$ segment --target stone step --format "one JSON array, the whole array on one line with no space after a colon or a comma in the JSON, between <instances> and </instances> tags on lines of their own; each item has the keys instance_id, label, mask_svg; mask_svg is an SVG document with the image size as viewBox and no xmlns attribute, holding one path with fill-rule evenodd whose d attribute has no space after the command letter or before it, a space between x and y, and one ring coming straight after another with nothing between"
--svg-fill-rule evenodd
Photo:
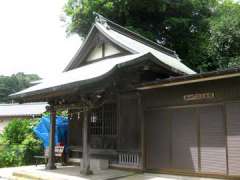
<instances>
[{"instance_id":1,"label":"stone step","mask_svg":"<svg viewBox=\"0 0 240 180\"><path fill-rule=\"evenodd\" d=\"M70 178L72 180L83 180L83 179L83 178L78 177L74 177L61 174L51 173L44 173L35 171L31 172L25 171L21 171L23 172L13 172L13 180L68 180ZM84 178L84 180L86 179Z\"/></svg>"},{"instance_id":2,"label":"stone step","mask_svg":"<svg viewBox=\"0 0 240 180\"><path fill-rule=\"evenodd\" d=\"M29 172L21 171L23 172L13 172L13 173L12 175L15 180L45 180L45 179L43 176L42 179L39 175L32 173L34 174L30 174Z\"/></svg>"},{"instance_id":3,"label":"stone step","mask_svg":"<svg viewBox=\"0 0 240 180\"><path fill-rule=\"evenodd\" d=\"M68 159L67 163L70 164L79 165L80 167L80 163L81 159L79 158L68 158Z\"/></svg>"}]
</instances>

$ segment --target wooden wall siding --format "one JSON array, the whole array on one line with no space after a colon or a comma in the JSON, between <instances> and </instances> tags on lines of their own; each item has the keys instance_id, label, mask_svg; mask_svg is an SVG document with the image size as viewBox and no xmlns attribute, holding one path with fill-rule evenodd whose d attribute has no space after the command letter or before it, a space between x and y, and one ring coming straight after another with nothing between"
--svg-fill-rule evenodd
<instances>
[{"instance_id":1,"label":"wooden wall siding","mask_svg":"<svg viewBox=\"0 0 240 180\"><path fill-rule=\"evenodd\" d=\"M226 105L227 119L227 134L228 152L228 159L229 175L240 175L240 103L231 103Z\"/></svg>"},{"instance_id":2,"label":"wooden wall siding","mask_svg":"<svg viewBox=\"0 0 240 180\"><path fill-rule=\"evenodd\" d=\"M136 95L125 95L120 97L120 104L119 111L120 109L119 126L119 140L118 149L121 150L139 150L140 148L140 122L138 116L138 100Z\"/></svg>"},{"instance_id":3,"label":"wooden wall siding","mask_svg":"<svg viewBox=\"0 0 240 180\"><path fill-rule=\"evenodd\" d=\"M203 173L207 173L226 174L226 151L225 130L225 125L223 115L222 107L220 106L211 106L207 107L202 107L199 109L200 121L200 142L201 164L201 172Z\"/></svg>"},{"instance_id":4,"label":"wooden wall siding","mask_svg":"<svg viewBox=\"0 0 240 180\"><path fill-rule=\"evenodd\" d=\"M171 110L173 115L179 120L184 122L188 126L184 120L177 113L179 108L196 108L196 118L192 118L192 121L197 121L199 126L197 129L198 135L199 173L206 174L211 174L233 176L240 177L240 85L240 78L213 81L177 86L142 91L142 100L145 114L148 114L145 118L145 124L152 121L148 118L152 118L148 113L153 112L157 116L158 112L160 113L164 110ZM213 99L186 101L183 99L184 95L200 93L208 93L208 92L216 94ZM153 168L156 170L161 170L161 167L159 163L158 168ZM146 143L146 151L148 151L147 146L150 146ZM176 130L175 135L180 134ZM177 119L174 125L177 126ZM192 116L190 112L189 114L190 118ZM177 147L177 144L171 146ZM146 138L148 135L146 131ZM157 140L155 144L159 143ZM172 170L177 171L177 169L173 169ZM159 126L156 122L157 127Z\"/></svg>"},{"instance_id":5,"label":"wooden wall siding","mask_svg":"<svg viewBox=\"0 0 240 180\"><path fill-rule=\"evenodd\" d=\"M199 169L198 164L198 140L197 121L196 116L195 109L191 108L185 109L187 108L183 109L177 109L173 111L174 110L171 111L172 119L172 168L175 169L189 171L198 172Z\"/></svg>"},{"instance_id":6,"label":"wooden wall siding","mask_svg":"<svg viewBox=\"0 0 240 180\"><path fill-rule=\"evenodd\" d=\"M167 169L171 168L171 160L170 153L171 155L170 138L170 123L169 114L168 110L164 110L162 111L150 111L145 113L145 119L147 119L145 132L146 136L146 145L147 143L146 150L146 166L150 169Z\"/></svg>"},{"instance_id":7,"label":"wooden wall siding","mask_svg":"<svg viewBox=\"0 0 240 180\"><path fill-rule=\"evenodd\" d=\"M231 100L240 99L240 88L239 84L240 82L240 78L235 78L233 79L223 80L198 83L184 85L178 86L161 88L149 90L142 91L143 97L144 108L149 109L157 107L176 106L188 105L201 104L221 102L226 100L230 101ZM185 101L183 97L185 95L197 93L205 93L207 92L214 92L215 94L215 98L206 100Z\"/></svg>"},{"instance_id":8,"label":"wooden wall siding","mask_svg":"<svg viewBox=\"0 0 240 180\"><path fill-rule=\"evenodd\" d=\"M146 153L146 169L155 170L169 170L179 172L193 172L205 174L210 174L236 176L240 176L240 102L236 103L215 104L199 106L185 107L186 106L172 108L170 107L154 109L145 111L145 135L146 141L145 145Z\"/></svg>"}]
</instances>

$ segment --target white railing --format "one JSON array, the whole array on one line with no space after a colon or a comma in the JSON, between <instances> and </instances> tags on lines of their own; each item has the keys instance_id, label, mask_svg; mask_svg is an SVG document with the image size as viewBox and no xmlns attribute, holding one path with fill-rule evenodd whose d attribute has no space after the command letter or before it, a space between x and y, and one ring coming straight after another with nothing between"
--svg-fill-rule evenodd
<instances>
[{"instance_id":1,"label":"white railing","mask_svg":"<svg viewBox=\"0 0 240 180\"><path fill-rule=\"evenodd\" d=\"M111 165L117 167L134 168L140 168L141 166L141 160L140 153L138 152L118 152L118 156L117 161L111 163Z\"/></svg>"},{"instance_id":2,"label":"white railing","mask_svg":"<svg viewBox=\"0 0 240 180\"><path fill-rule=\"evenodd\" d=\"M140 158L138 153L132 153L124 152L120 152L118 156L118 160L119 164L123 165L134 166L139 166L140 164Z\"/></svg>"}]
</instances>

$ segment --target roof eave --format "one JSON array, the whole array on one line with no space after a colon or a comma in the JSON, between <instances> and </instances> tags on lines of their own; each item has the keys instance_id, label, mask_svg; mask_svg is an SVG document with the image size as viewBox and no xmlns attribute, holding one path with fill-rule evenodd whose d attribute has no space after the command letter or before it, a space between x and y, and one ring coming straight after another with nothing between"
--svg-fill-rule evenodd
<instances>
[{"instance_id":1,"label":"roof eave","mask_svg":"<svg viewBox=\"0 0 240 180\"><path fill-rule=\"evenodd\" d=\"M199 74L187 75L178 77L174 77L167 79L155 82L147 83L140 85L135 89L139 90L147 90L151 89L162 88L166 87L183 85L188 84L197 83L207 81L217 80L230 78L239 77L240 77L240 68L232 68L234 69L230 69L219 71L208 72Z\"/></svg>"},{"instance_id":2,"label":"roof eave","mask_svg":"<svg viewBox=\"0 0 240 180\"><path fill-rule=\"evenodd\" d=\"M25 93L17 94L12 94L9 96L13 99L18 100L22 100L25 98L34 98L34 96L44 95L54 93L60 91L65 91L69 89L71 89L71 92L74 92L72 91L78 89L82 86L83 87L86 85L92 84L102 80L112 75L116 70L126 66L134 65L135 63L139 63L141 62L150 60L155 63L170 71L180 75L180 74L184 74L184 73L167 65L158 60L154 55L150 53L147 53L133 60L118 64L114 67L108 72L100 76L90 79L78 81L53 87L43 89L35 91Z\"/></svg>"}]
</instances>

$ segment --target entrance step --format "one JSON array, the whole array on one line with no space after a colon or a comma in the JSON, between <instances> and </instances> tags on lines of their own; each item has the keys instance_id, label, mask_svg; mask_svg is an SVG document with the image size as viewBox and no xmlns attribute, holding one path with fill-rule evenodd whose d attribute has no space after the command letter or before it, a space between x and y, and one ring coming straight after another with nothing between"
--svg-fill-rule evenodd
<instances>
[{"instance_id":1,"label":"entrance step","mask_svg":"<svg viewBox=\"0 0 240 180\"><path fill-rule=\"evenodd\" d=\"M69 179L74 180L81 180L83 179L79 177L75 177L69 176L63 174L49 173L44 172L44 173L40 171L41 172L33 171L34 172L26 171L20 171L18 172L13 172L12 179L13 180L65 180Z\"/></svg>"},{"instance_id":2,"label":"entrance step","mask_svg":"<svg viewBox=\"0 0 240 180\"><path fill-rule=\"evenodd\" d=\"M46 180L46 176L44 179L44 177L40 177L40 176L33 173L33 174L28 173L30 172L26 172L22 171L24 172L13 172L13 173L12 175L14 180Z\"/></svg>"},{"instance_id":3,"label":"entrance step","mask_svg":"<svg viewBox=\"0 0 240 180\"><path fill-rule=\"evenodd\" d=\"M81 159L79 158L68 158L67 164L68 162L68 164L80 166Z\"/></svg>"},{"instance_id":4,"label":"entrance step","mask_svg":"<svg viewBox=\"0 0 240 180\"><path fill-rule=\"evenodd\" d=\"M72 166L59 166L57 169L53 170L47 170L46 171L44 167L39 168L32 166L33 167L29 167L29 169L19 170L15 170L12 174L12 180L69 180L67 179L76 180L110 180L122 178L135 175L136 173L137 172L110 169L106 170L95 171L94 170L92 175L87 176L83 174L80 174L80 169L78 165L78 167Z\"/></svg>"}]
</instances>

